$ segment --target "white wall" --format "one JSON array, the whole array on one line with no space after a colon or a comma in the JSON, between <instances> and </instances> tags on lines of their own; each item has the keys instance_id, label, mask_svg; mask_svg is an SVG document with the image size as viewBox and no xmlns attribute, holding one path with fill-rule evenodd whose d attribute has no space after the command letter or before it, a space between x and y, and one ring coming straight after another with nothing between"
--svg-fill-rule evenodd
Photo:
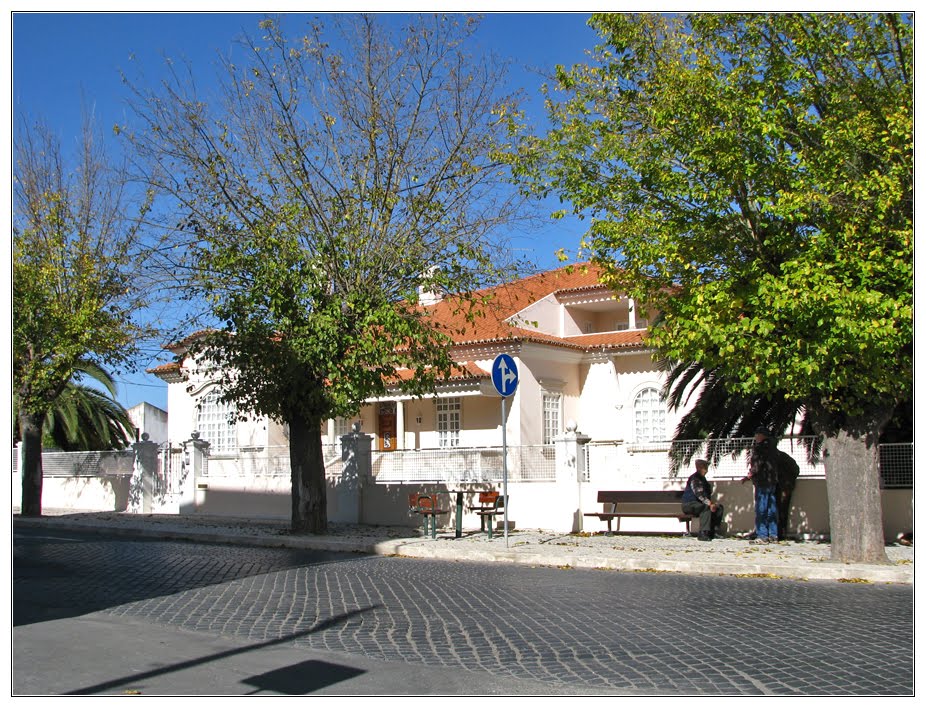
<instances>
[{"instance_id":1,"label":"white wall","mask_svg":"<svg viewBox=\"0 0 926 708\"><path fill-rule=\"evenodd\" d=\"M150 441L160 444L169 440L168 423L168 416L167 412L147 402L143 402L127 410L127 414L138 432L140 441L145 433Z\"/></svg>"}]
</instances>

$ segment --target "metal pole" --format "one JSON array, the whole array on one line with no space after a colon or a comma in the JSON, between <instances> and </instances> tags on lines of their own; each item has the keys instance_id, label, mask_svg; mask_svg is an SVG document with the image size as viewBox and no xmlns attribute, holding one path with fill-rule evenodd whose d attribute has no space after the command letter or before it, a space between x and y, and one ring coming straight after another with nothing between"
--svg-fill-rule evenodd
<instances>
[{"instance_id":1,"label":"metal pole","mask_svg":"<svg viewBox=\"0 0 926 708\"><path fill-rule=\"evenodd\" d=\"M506 397L502 396L502 430L503 452L503 482L504 512L503 516L504 524L504 533L506 548L508 548L508 489L507 484L508 480L507 461L506 415Z\"/></svg>"}]
</instances>

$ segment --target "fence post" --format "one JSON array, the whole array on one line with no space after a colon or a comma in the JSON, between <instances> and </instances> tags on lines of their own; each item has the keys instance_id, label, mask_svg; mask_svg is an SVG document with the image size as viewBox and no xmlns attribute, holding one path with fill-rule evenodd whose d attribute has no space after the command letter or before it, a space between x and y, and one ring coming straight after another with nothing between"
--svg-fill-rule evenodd
<instances>
[{"instance_id":1,"label":"fence post","mask_svg":"<svg viewBox=\"0 0 926 708\"><path fill-rule=\"evenodd\" d=\"M206 465L208 454L209 442L199 439L200 433L196 431L192 431L190 440L183 442L184 452L184 470L180 483L180 491L179 514L192 514L196 512L197 490Z\"/></svg>"},{"instance_id":2,"label":"fence post","mask_svg":"<svg viewBox=\"0 0 926 708\"><path fill-rule=\"evenodd\" d=\"M149 440L149 433L143 433L141 442L133 443L132 447L135 453L135 462L129 490L129 501L128 510L132 513L151 513L152 500L154 492L154 481L158 472L158 444Z\"/></svg>"},{"instance_id":3,"label":"fence post","mask_svg":"<svg viewBox=\"0 0 926 708\"><path fill-rule=\"evenodd\" d=\"M341 437L342 460L343 464L341 477L335 487L338 497L337 512L331 516L332 520L347 523L363 523L363 489L372 476L371 458L372 436L360 432L360 422L353 424L351 432Z\"/></svg>"},{"instance_id":4,"label":"fence post","mask_svg":"<svg viewBox=\"0 0 926 708\"><path fill-rule=\"evenodd\" d=\"M572 527L572 531L582 531L583 525L582 492L582 485L585 473L585 446L592 438L579 432L575 421L569 420L566 426L566 432L554 440L555 448L556 483L563 486L563 499L568 499L573 492L575 496L575 510Z\"/></svg>"}]
</instances>

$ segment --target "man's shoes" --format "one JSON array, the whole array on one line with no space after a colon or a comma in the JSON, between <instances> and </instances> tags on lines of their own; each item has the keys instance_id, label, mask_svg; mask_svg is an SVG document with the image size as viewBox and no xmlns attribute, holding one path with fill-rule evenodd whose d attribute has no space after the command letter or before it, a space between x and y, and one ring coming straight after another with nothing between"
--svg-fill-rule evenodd
<instances>
[{"instance_id":1,"label":"man's shoes","mask_svg":"<svg viewBox=\"0 0 926 708\"><path fill-rule=\"evenodd\" d=\"M766 538L758 538L758 537L748 542L752 545L765 545L771 542Z\"/></svg>"},{"instance_id":2,"label":"man's shoes","mask_svg":"<svg viewBox=\"0 0 926 708\"><path fill-rule=\"evenodd\" d=\"M705 533L699 533L698 538L699 541L711 541L712 539L710 535Z\"/></svg>"}]
</instances>

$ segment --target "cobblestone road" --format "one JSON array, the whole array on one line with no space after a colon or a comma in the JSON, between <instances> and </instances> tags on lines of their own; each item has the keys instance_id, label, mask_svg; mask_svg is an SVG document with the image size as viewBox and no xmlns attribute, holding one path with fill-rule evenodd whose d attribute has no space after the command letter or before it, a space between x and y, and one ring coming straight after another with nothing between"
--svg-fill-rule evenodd
<instances>
[{"instance_id":1,"label":"cobblestone road","mask_svg":"<svg viewBox=\"0 0 926 708\"><path fill-rule=\"evenodd\" d=\"M907 695L913 694L913 592L910 586L874 585L573 570L374 557L186 543L118 540L72 534L16 531L14 542L14 624L18 625L99 611L216 635L232 636L256 642L288 638L297 646L544 681L656 694Z\"/></svg>"}]
</instances>

